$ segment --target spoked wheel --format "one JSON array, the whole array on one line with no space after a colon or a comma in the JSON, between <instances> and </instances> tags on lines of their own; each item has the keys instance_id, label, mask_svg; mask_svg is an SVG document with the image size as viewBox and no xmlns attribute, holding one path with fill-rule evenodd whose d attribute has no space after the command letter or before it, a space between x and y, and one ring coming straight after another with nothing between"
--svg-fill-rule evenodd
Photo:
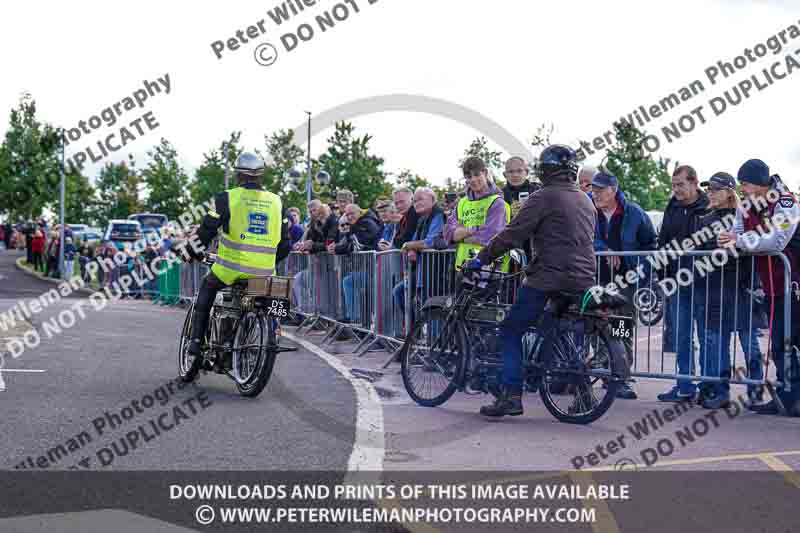
<instances>
[{"instance_id":1,"label":"spoked wheel","mask_svg":"<svg viewBox=\"0 0 800 533\"><path fill-rule=\"evenodd\" d=\"M611 378L615 370L610 356L611 342L605 332L588 335L579 340L573 331L564 331L553 341L551 349L551 362L545 370L539 388L540 396L547 410L557 419L562 422L580 424L588 424L600 418L612 405L622 381ZM625 349L615 340L615 349Z\"/></svg>"},{"instance_id":2,"label":"spoked wheel","mask_svg":"<svg viewBox=\"0 0 800 533\"><path fill-rule=\"evenodd\" d=\"M182 329L178 350L179 379L187 383L195 380L202 364L202 357L196 357L188 353L188 350L191 338L191 331L193 318L194 304L189 307Z\"/></svg>"},{"instance_id":3,"label":"spoked wheel","mask_svg":"<svg viewBox=\"0 0 800 533\"><path fill-rule=\"evenodd\" d=\"M445 310L432 308L420 312L402 349L401 362L401 372L404 385L409 395L417 404L428 407L439 406L448 400L457 390L457 378L461 373L464 362L465 354L461 348L464 344L459 338L460 332L452 325L444 332Z\"/></svg>"},{"instance_id":4,"label":"spoked wheel","mask_svg":"<svg viewBox=\"0 0 800 533\"><path fill-rule=\"evenodd\" d=\"M234 338L232 366L232 376L241 395L248 397L254 397L261 393L269 380L272 372L277 352L269 348L271 336L274 335L265 318L254 312L249 312L241 319Z\"/></svg>"},{"instance_id":5,"label":"spoked wheel","mask_svg":"<svg viewBox=\"0 0 800 533\"><path fill-rule=\"evenodd\" d=\"M660 291L646 287L637 290L634 296L634 304L637 310L639 321L646 326L654 326L663 318L664 310L664 299L663 295Z\"/></svg>"}]
</instances>

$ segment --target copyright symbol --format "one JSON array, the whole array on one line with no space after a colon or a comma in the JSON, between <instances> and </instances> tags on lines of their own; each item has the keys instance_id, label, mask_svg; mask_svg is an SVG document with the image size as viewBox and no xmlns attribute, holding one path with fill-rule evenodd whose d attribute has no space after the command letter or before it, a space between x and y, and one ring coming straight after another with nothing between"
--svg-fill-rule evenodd
<instances>
[{"instance_id":1,"label":"copyright symbol","mask_svg":"<svg viewBox=\"0 0 800 533\"><path fill-rule=\"evenodd\" d=\"M630 458L624 458L617 461L614 466L615 470L620 471L638 471L638 464Z\"/></svg>"},{"instance_id":2,"label":"copyright symbol","mask_svg":"<svg viewBox=\"0 0 800 533\"><path fill-rule=\"evenodd\" d=\"M215 513L213 508L209 505L201 505L196 509L195 516L197 522L202 525L208 525L212 523L215 517Z\"/></svg>"},{"instance_id":3,"label":"copyright symbol","mask_svg":"<svg viewBox=\"0 0 800 533\"><path fill-rule=\"evenodd\" d=\"M271 43L261 43L254 49L254 58L257 63L262 66L270 66L276 61L278 54L277 50Z\"/></svg>"}]
</instances>

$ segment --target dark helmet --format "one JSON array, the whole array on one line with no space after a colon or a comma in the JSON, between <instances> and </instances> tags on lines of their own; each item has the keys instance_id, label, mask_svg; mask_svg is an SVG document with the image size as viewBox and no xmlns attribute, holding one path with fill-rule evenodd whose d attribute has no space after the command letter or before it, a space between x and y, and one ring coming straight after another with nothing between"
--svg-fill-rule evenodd
<instances>
[{"instance_id":1,"label":"dark helmet","mask_svg":"<svg viewBox=\"0 0 800 533\"><path fill-rule=\"evenodd\" d=\"M263 158L255 154L247 152L243 152L237 159L234 165L234 170L238 179L242 181L252 180L263 175L265 168L265 164Z\"/></svg>"},{"instance_id":2,"label":"dark helmet","mask_svg":"<svg viewBox=\"0 0 800 533\"><path fill-rule=\"evenodd\" d=\"M574 179L577 175L578 168L576 151L565 145L551 145L544 149L539 158L535 168L535 172L537 177L543 180L561 175L567 175Z\"/></svg>"}]
</instances>

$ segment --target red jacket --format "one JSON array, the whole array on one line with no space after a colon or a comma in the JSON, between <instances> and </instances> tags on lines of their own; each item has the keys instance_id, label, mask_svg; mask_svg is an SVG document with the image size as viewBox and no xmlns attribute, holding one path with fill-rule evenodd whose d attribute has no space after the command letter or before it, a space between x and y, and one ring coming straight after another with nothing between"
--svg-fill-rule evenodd
<instances>
[{"instance_id":1,"label":"red jacket","mask_svg":"<svg viewBox=\"0 0 800 533\"><path fill-rule=\"evenodd\" d=\"M33 236L31 243L31 253L42 253L44 250L45 240L43 236Z\"/></svg>"}]
</instances>

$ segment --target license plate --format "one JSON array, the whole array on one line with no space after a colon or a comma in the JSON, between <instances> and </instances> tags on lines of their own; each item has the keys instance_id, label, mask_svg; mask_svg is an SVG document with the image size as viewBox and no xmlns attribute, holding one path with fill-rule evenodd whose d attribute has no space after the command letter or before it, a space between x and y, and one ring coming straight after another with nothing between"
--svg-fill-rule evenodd
<instances>
[{"instance_id":1,"label":"license plate","mask_svg":"<svg viewBox=\"0 0 800 533\"><path fill-rule=\"evenodd\" d=\"M290 300L286 298L263 297L263 308L265 309L268 316L272 316L278 318L287 318L290 308Z\"/></svg>"},{"instance_id":2,"label":"license plate","mask_svg":"<svg viewBox=\"0 0 800 533\"><path fill-rule=\"evenodd\" d=\"M611 334L611 337L624 340L627 339L632 339L634 335L634 323L632 318L618 317L612 317L609 322Z\"/></svg>"}]
</instances>

